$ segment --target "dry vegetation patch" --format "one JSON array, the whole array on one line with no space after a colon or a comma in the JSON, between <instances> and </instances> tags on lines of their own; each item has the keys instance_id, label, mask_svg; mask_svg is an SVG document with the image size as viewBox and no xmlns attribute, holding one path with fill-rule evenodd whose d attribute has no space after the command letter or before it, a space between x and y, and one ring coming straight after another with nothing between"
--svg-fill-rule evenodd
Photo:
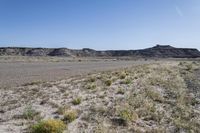
<instances>
[{"instance_id":1,"label":"dry vegetation patch","mask_svg":"<svg viewBox=\"0 0 200 133\"><path fill-rule=\"evenodd\" d=\"M130 68L88 75L83 78L74 78L55 82L31 84L25 86L3 90L1 90L0 94L0 131L5 132L10 132L14 131L19 132L23 132L30 131L30 126L32 132L37 132L41 131L46 132L52 132L59 133L64 131L69 132L154 132L200 132L200 126L200 70L198 62L164 62L166 63L161 63L137 66ZM24 122L23 126L16 125L16 122ZM24 116L16 119L16 115ZM40 119L35 119L39 116Z\"/></svg>"}]
</instances>

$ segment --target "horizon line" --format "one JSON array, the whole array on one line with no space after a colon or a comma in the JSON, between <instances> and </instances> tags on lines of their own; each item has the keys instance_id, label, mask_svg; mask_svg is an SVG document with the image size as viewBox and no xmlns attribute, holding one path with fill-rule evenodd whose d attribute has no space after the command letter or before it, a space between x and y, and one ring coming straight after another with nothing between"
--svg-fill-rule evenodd
<instances>
[{"instance_id":1,"label":"horizon line","mask_svg":"<svg viewBox=\"0 0 200 133\"><path fill-rule=\"evenodd\" d=\"M135 50L142 50L152 48L158 46L162 46L160 47L165 46L166 46L174 48L187 49L195 49L199 50L198 48L186 47L175 47L172 45L165 45L158 44L154 45L151 47L142 48L138 49L100 49L102 50L98 49L84 47L82 48L77 48L61 47L44 47L46 46L42 47L38 47L24 46L7 46L3 47L5 46L1 47L0 45L0 48L23 48L38 49L62 49L77 50L81 50L88 49L96 51L116 51L120 50L124 51Z\"/></svg>"}]
</instances>

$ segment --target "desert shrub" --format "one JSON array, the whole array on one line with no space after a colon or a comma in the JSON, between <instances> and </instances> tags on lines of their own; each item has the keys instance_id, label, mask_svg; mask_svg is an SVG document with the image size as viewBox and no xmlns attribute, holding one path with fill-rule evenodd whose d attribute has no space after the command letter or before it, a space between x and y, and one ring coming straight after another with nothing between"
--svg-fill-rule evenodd
<instances>
[{"instance_id":1,"label":"desert shrub","mask_svg":"<svg viewBox=\"0 0 200 133\"><path fill-rule=\"evenodd\" d=\"M61 115L65 114L65 112L70 108L67 106L61 106L61 108L60 106L56 112L57 113Z\"/></svg>"},{"instance_id":2,"label":"desert shrub","mask_svg":"<svg viewBox=\"0 0 200 133\"><path fill-rule=\"evenodd\" d=\"M52 87L54 86L50 83L46 82L41 85L44 87Z\"/></svg>"},{"instance_id":3,"label":"desert shrub","mask_svg":"<svg viewBox=\"0 0 200 133\"><path fill-rule=\"evenodd\" d=\"M134 121L138 119L138 116L136 112L132 111L129 109L125 109L127 108L124 109L119 111L119 117L127 121Z\"/></svg>"},{"instance_id":4,"label":"desert shrub","mask_svg":"<svg viewBox=\"0 0 200 133\"><path fill-rule=\"evenodd\" d=\"M137 113L139 117L141 117L145 118L150 116L156 112L156 109L154 105L152 104L154 103L149 102L151 103L145 103L145 105L142 105L145 107L141 107L137 109Z\"/></svg>"},{"instance_id":5,"label":"desert shrub","mask_svg":"<svg viewBox=\"0 0 200 133\"><path fill-rule=\"evenodd\" d=\"M163 102L162 101L164 100L162 96L159 92L156 91L151 89L147 89L146 92L147 96L155 101Z\"/></svg>"},{"instance_id":6,"label":"desert shrub","mask_svg":"<svg viewBox=\"0 0 200 133\"><path fill-rule=\"evenodd\" d=\"M113 77L112 76L111 81L114 82L119 79L117 77Z\"/></svg>"},{"instance_id":7,"label":"desert shrub","mask_svg":"<svg viewBox=\"0 0 200 133\"><path fill-rule=\"evenodd\" d=\"M131 79L128 79L128 78L120 82L122 84L130 84L131 83Z\"/></svg>"},{"instance_id":8,"label":"desert shrub","mask_svg":"<svg viewBox=\"0 0 200 133\"><path fill-rule=\"evenodd\" d=\"M102 75L100 74L96 76L96 79L100 79L98 80L102 79Z\"/></svg>"},{"instance_id":9,"label":"desert shrub","mask_svg":"<svg viewBox=\"0 0 200 133\"><path fill-rule=\"evenodd\" d=\"M195 97L187 95L188 96L184 96L184 101L186 105L190 105L195 106L197 104L199 104L199 102Z\"/></svg>"},{"instance_id":10,"label":"desert shrub","mask_svg":"<svg viewBox=\"0 0 200 133\"><path fill-rule=\"evenodd\" d=\"M59 106L59 104L52 100L53 101L49 101L48 104L53 108L58 108Z\"/></svg>"},{"instance_id":11,"label":"desert shrub","mask_svg":"<svg viewBox=\"0 0 200 133\"><path fill-rule=\"evenodd\" d=\"M66 92L62 95L67 98L69 95L70 94Z\"/></svg>"},{"instance_id":12,"label":"desert shrub","mask_svg":"<svg viewBox=\"0 0 200 133\"><path fill-rule=\"evenodd\" d=\"M131 79L126 79L125 82L125 84L130 84L131 83Z\"/></svg>"},{"instance_id":13,"label":"desert shrub","mask_svg":"<svg viewBox=\"0 0 200 133\"><path fill-rule=\"evenodd\" d=\"M81 102L81 98L79 97L74 99L73 98L72 103L75 105L79 105Z\"/></svg>"},{"instance_id":14,"label":"desert shrub","mask_svg":"<svg viewBox=\"0 0 200 133\"><path fill-rule=\"evenodd\" d=\"M173 113L172 118L175 125L178 129L184 129L188 132L198 132L200 129L200 125L197 114L195 114L191 108L189 108L191 107L183 104L178 103L180 104L178 105L173 109Z\"/></svg>"},{"instance_id":15,"label":"desert shrub","mask_svg":"<svg viewBox=\"0 0 200 133\"><path fill-rule=\"evenodd\" d=\"M30 105L26 107L22 115L23 118L26 119L32 120L36 118L36 117L40 115L40 113L34 110L31 105Z\"/></svg>"},{"instance_id":16,"label":"desert shrub","mask_svg":"<svg viewBox=\"0 0 200 133\"><path fill-rule=\"evenodd\" d=\"M92 105L90 108L90 112L91 111L98 114L102 114L106 113L107 109L107 107L103 106Z\"/></svg>"},{"instance_id":17,"label":"desert shrub","mask_svg":"<svg viewBox=\"0 0 200 133\"><path fill-rule=\"evenodd\" d=\"M166 133L166 128L161 126L156 126L158 127L154 127L154 128L149 130L148 133ZM141 132L143 131L139 131L137 132Z\"/></svg>"},{"instance_id":18,"label":"desert shrub","mask_svg":"<svg viewBox=\"0 0 200 133\"><path fill-rule=\"evenodd\" d=\"M96 88L96 84L88 84L84 87L87 89L91 89L92 90Z\"/></svg>"},{"instance_id":19,"label":"desert shrub","mask_svg":"<svg viewBox=\"0 0 200 133\"><path fill-rule=\"evenodd\" d=\"M180 63L177 65L182 66L186 63L184 62L178 62Z\"/></svg>"},{"instance_id":20,"label":"desert shrub","mask_svg":"<svg viewBox=\"0 0 200 133\"><path fill-rule=\"evenodd\" d=\"M160 76L161 75L157 75L153 77L150 77L148 80L148 81L150 85L155 86L164 86L169 83L168 82L168 81L163 80Z\"/></svg>"},{"instance_id":21,"label":"desert shrub","mask_svg":"<svg viewBox=\"0 0 200 133\"><path fill-rule=\"evenodd\" d=\"M95 82L96 81L95 77L91 77L87 80L90 82Z\"/></svg>"},{"instance_id":22,"label":"desert shrub","mask_svg":"<svg viewBox=\"0 0 200 133\"><path fill-rule=\"evenodd\" d=\"M193 61L192 64L197 65L199 64L195 61Z\"/></svg>"},{"instance_id":23,"label":"desert shrub","mask_svg":"<svg viewBox=\"0 0 200 133\"><path fill-rule=\"evenodd\" d=\"M43 121L42 121L36 124L31 127L31 133L63 133L64 129L65 131L66 126L63 121L59 120L56 120L51 119Z\"/></svg>"},{"instance_id":24,"label":"desert shrub","mask_svg":"<svg viewBox=\"0 0 200 133\"><path fill-rule=\"evenodd\" d=\"M103 106L98 106L100 107L96 107L96 112L100 114L102 114L106 113L107 109L106 111L107 108Z\"/></svg>"},{"instance_id":25,"label":"desert shrub","mask_svg":"<svg viewBox=\"0 0 200 133\"><path fill-rule=\"evenodd\" d=\"M185 132L189 132L193 133L194 131L194 133L199 132L200 128L200 126L199 121L191 120L189 120L183 119L179 117L180 118L176 118L173 120L175 127L176 125L177 130L181 130L182 129L183 131L183 128Z\"/></svg>"},{"instance_id":26,"label":"desert shrub","mask_svg":"<svg viewBox=\"0 0 200 133\"><path fill-rule=\"evenodd\" d=\"M127 121L122 118L118 117L115 117L110 120L112 121L114 125L121 126L127 126L128 122L129 121Z\"/></svg>"},{"instance_id":27,"label":"desert shrub","mask_svg":"<svg viewBox=\"0 0 200 133\"><path fill-rule=\"evenodd\" d=\"M70 111L65 112L63 121L67 123L69 123L75 120L78 116L78 115L77 111L73 110L68 110Z\"/></svg>"},{"instance_id":28,"label":"desert shrub","mask_svg":"<svg viewBox=\"0 0 200 133\"><path fill-rule=\"evenodd\" d=\"M111 80L106 80L105 83L106 86L111 86L112 82Z\"/></svg>"},{"instance_id":29,"label":"desert shrub","mask_svg":"<svg viewBox=\"0 0 200 133\"><path fill-rule=\"evenodd\" d=\"M193 65L191 64L187 64L186 67L187 72L188 71L192 71L193 69Z\"/></svg>"},{"instance_id":30,"label":"desert shrub","mask_svg":"<svg viewBox=\"0 0 200 133\"><path fill-rule=\"evenodd\" d=\"M125 79L126 77L126 73L124 72L123 71L120 75L120 79Z\"/></svg>"},{"instance_id":31,"label":"desert shrub","mask_svg":"<svg viewBox=\"0 0 200 133\"><path fill-rule=\"evenodd\" d=\"M119 88L117 92L117 94L122 94L123 95L125 93L123 89L121 88Z\"/></svg>"},{"instance_id":32,"label":"desert shrub","mask_svg":"<svg viewBox=\"0 0 200 133\"><path fill-rule=\"evenodd\" d=\"M41 81L35 81L31 82L23 84L23 86L36 85L41 84L43 82Z\"/></svg>"},{"instance_id":33,"label":"desert shrub","mask_svg":"<svg viewBox=\"0 0 200 133\"><path fill-rule=\"evenodd\" d=\"M140 108L142 105L143 107L143 105L145 101L145 96L142 92L142 94L138 94L134 93L130 95L128 99L127 99L129 104L135 109Z\"/></svg>"}]
</instances>

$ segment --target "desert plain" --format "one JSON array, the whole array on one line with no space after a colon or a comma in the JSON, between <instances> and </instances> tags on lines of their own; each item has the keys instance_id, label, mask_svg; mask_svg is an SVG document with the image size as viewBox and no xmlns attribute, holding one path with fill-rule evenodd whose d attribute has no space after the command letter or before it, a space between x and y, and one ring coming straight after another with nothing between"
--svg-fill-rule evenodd
<instances>
[{"instance_id":1,"label":"desert plain","mask_svg":"<svg viewBox=\"0 0 200 133\"><path fill-rule=\"evenodd\" d=\"M12 56L1 56L0 61L0 133L29 133L44 132L43 127L46 123L54 133L60 133L94 133L130 133L134 132L163 133L174 133L176 132L185 133L189 132L196 133L200 132L200 63L199 59L139 59L135 60L131 59L116 59L112 58L106 59L98 58L73 58L51 57L34 57Z\"/></svg>"}]
</instances>

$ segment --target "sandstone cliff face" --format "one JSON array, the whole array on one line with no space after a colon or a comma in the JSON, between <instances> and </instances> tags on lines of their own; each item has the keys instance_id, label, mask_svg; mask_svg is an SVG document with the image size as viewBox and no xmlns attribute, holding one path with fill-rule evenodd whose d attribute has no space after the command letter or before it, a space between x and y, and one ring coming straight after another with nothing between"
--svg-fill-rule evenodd
<instances>
[{"instance_id":1,"label":"sandstone cliff face","mask_svg":"<svg viewBox=\"0 0 200 133\"><path fill-rule=\"evenodd\" d=\"M167 45L156 45L155 47L139 50L117 50L97 51L92 49L86 48L85 48L81 50L77 50L64 48L31 48L11 47L6 47L0 48L0 55L9 55L16 56L14 55L29 56L55 56L74 57L118 57L125 56L138 57L142 57L149 58L147 57L168 58L195 58L200 57L200 53L197 49L181 48L175 48L171 46Z\"/></svg>"}]
</instances>

